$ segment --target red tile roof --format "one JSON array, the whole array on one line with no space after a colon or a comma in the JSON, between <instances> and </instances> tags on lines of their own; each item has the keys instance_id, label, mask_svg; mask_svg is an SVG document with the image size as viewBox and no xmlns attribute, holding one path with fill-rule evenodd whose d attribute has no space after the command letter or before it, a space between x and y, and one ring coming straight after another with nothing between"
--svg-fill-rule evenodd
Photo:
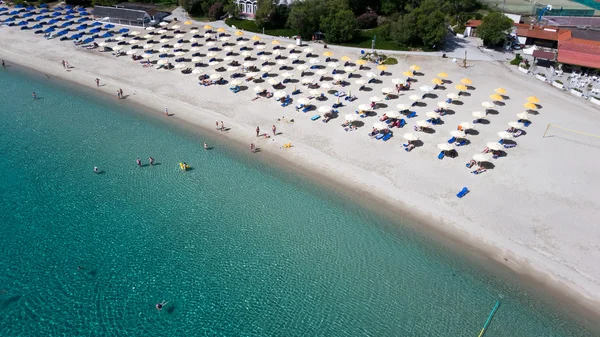
<instances>
[{"instance_id":1,"label":"red tile roof","mask_svg":"<svg viewBox=\"0 0 600 337\"><path fill-rule=\"evenodd\" d=\"M558 45L558 62L586 67L595 68L600 69L600 42L575 38L571 38L571 39L560 41Z\"/></svg>"},{"instance_id":2,"label":"red tile roof","mask_svg":"<svg viewBox=\"0 0 600 337\"><path fill-rule=\"evenodd\" d=\"M533 28L533 29L522 27L518 27L516 32L517 36L537 39L541 39L554 41L558 41L558 35L559 35L558 31L554 31L546 30L538 28Z\"/></svg>"},{"instance_id":3,"label":"red tile roof","mask_svg":"<svg viewBox=\"0 0 600 337\"><path fill-rule=\"evenodd\" d=\"M467 27L474 27L474 28L478 27L482 24L482 20L468 20L466 24L464 25Z\"/></svg>"},{"instance_id":4,"label":"red tile roof","mask_svg":"<svg viewBox=\"0 0 600 337\"><path fill-rule=\"evenodd\" d=\"M534 50L536 51L533 51L533 57L541 59L544 59L554 61L556 57L554 52L538 50Z\"/></svg>"}]
</instances>

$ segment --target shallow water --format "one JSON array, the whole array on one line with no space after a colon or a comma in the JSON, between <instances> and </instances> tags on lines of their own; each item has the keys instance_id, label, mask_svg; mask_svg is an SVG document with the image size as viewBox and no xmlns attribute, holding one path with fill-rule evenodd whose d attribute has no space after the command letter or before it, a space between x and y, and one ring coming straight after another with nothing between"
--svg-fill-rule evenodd
<instances>
[{"instance_id":1,"label":"shallow water","mask_svg":"<svg viewBox=\"0 0 600 337\"><path fill-rule=\"evenodd\" d=\"M0 72L0 119L0 271L0 336L127 336L185 336L206 335L229 336L477 336L496 300L503 301L485 336L591 336L596 334L555 310L524 287L507 282L415 233L409 228L377 216L297 176L257 162L256 157L220 146L205 152L199 136L96 97L11 70ZM137 167L134 160L139 157L146 163L152 155L160 165ZM177 166L184 160L194 169L183 173ZM156 311L155 303L169 301L163 311ZM105 172L97 175L91 171L95 165ZM32 100L31 91L36 91L39 99Z\"/></svg>"}]
</instances>

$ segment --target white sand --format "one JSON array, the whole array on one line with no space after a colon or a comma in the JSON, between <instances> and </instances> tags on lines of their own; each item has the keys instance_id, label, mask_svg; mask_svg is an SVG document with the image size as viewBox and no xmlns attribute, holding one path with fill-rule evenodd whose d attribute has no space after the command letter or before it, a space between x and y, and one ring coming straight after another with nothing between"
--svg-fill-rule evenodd
<instances>
[{"instance_id":1,"label":"white sand","mask_svg":"<svg viewBox=\"0 0 600 337\"><path fill-rule=\"evenodd\" d=\"M600 135L600 111L598 107L518 72L506 63L473 62L468 69L460 68L447 59L418 56L399 56L400 64L389 69L395 76L383 76L384 84L374 85L372 92L359 92L353 83L352 92L360 97L355 103L340 109L340 117L327 124L309 119L315 112L304 114L291 107L283 108L272 99L251 100L253 83L248 90L233 95L227 86L199 87L196 75L182 75L178 70L168 71L144 68L127 57L114 58L110 54L76 48L72 42L48 41L30 31L21 31L16 27L2 27L0 31L0 58L113 95L122 87L128 99L162 111L166 106L177 118L214 130L215 120L223 120L231 130L220 135L247 143L254 142L265 152L275 154L299 167L313 169L358 191L369 193L423 219L448 235L485 250L495 259L523 273L536 275L565 292L573 292L591 308L600 301L600 199L596 196L600 186L600 139L551 128L546 138L541 138L548 123ZM354 112L359 103L368 103L368 96L381 95L380 88L393 86L390 81L415 63L420 65L425 76L419 77L412 91L397 99L385 102L390 108L379 109L378 113L394 108L399 103L410 103L408 96L414 93L421 95L418 86L428 85L437 72L445 71L454 83L445 90L437 90L440 99L426 99L428 107L415 109L419 114L402 130L394 129L394 137L386 142L366 137L377 117L364 118L365 126L356 131L346 133L341 126L345 114ZM487 142L498 140L496 133L507 128L507 123L517 119L515 114L525 110L522 105L530 94L539 97L543 106L524 136L517 139L518 147L507 150L508 156L493 161L495 168L477 176L464 166L472 155L481 151ZM482 110L481 104L498 87L505 87L510 97L505 106L498 107L499 114L489 116L490 125L478 125L479 135L468 137L473 144L458 148L459 158L438 160L436 145L450 138L449 132L462 121L472 121L471 111ZM419 133L424 145L407 154L402 147L404 132L411 132L415 120L421 119L451 92L456 92L454 86L465 76L471 78L476 89L463 99L464 105L452 107L457 114L444 117L444 125L436 126L434 134ZM269 132L273 123L283 135L268 139L256 139L254 130L258 124L264 132ZM455 195L465 185L472 192L460 200ZM64 58L75 68L67 73L59 63ZM293 124L275 122L282 116L295 119ZM347 55L356 60L359 54L338 53L331 47L336 57ZM95 89L96 76L107 86ZM293 142L293 149L281 149L281 144ZM335 102L330 94L327 104ZM317 52L322 53L322 47L316 46Z\"/></svg>"}]
</instances>

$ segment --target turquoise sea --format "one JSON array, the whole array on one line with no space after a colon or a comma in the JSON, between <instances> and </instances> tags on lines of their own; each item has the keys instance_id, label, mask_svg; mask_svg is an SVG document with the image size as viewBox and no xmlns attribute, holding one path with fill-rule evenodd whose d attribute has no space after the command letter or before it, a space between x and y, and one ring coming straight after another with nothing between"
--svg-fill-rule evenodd
<instances>
[{"instance_id":1,"label":"turquoise sea","mask_svg":"<svg viewBox=\"0 0 600 337\"><path fill-rule=\"evenodd\" d=\"M477 336L496 300L503 301L485 336L597 336L598 332L569 318L533 290L485 270L401 224L393 223L292 173L261 163L258 156L217 143L214 150L202 149L203 136L147 116L105 98L99 98L44 78L35 78L12 67L0 73L0 336L469 336ZM134 161L139 157L146 163L150 155L161 165L138 167ZM181 173L178 162L187 161L194 169ZM168 301L161 312L155 308L156 302ZM94 165L105 171L102 175L92 173ZM32 100L32 90L40 99Z\"/></svg>"}]
</instances>

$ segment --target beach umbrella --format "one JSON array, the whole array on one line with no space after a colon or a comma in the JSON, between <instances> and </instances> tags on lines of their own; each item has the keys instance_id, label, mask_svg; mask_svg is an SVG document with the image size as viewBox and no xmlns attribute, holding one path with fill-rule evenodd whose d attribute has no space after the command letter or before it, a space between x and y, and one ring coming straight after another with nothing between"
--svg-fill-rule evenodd
<instances>
[{"instance_id":1,"label":"beach umbrella","mask_svg":"<svg viewBox=\"0 0 600 337\"><path fill-rule=\"evenodd\" d=\"M354 122L358 120L359 118L360 117L356 114L347 114L344 116L346 121L350 122Z\"/></svg>"},{"instance_id":2,"label":"beach umbrella","mask_svg":"<svg viewBox=\"0 0 600 337\"><path fill-rule=\"evenodd\" d=\"M442 85L443 83L443 81L439 78L435 78L431 80L432 83L438 85Z\"/></svg>"},{"instance_id":3,"label":"beach umbrella","mask_svg":"<svg viewBox=\"0 0 600 337\"><path fill-rule=\"evenodd\" d=\"M290 78L294 76L292 73L288 72L284 72L284 73L280 75L284 78Z\"/></svg>"},{"instance_id":4,"label":"beach umbrella","mask_svg":"<svg viewBox=\"0 0 600 337\"><path fill-rule=\"evenodd\" d=\"M189 20L188 20L184 22L184 25L190 25L193 23Z\"/></svg>"},{"instance_id":5,"label":"beach umbrella","mask_svg":"<svg viewBox=\"0 0 600 337\"><path fill-rule=\"evenodd\" d=\"M251 73L247 73L246 76L248 78L253 78L257 76L259 74L255 72L249 72Z\"/></svg>"},{"instance_id":6,"label":"beach umbrella","mask_svg":"<svg viewBox=\"0 0 600 337\"><path fill-rule=\"evenodd\" d=\"M402 113L401 115L398 111L391 110L386 112L385 111L385 115L389 117L390 118L394 118L396 119L402 117Z\"/></svg>"},{"instance_id":7,"label":"beach umbrella","mask_svg":"<svg viewBox=\"0 0 600 337\"><path fill-rule=\"evenodd\" d=\"M197 47L191 47L190 50L192 52L197 52L201 50L201 48L196 46Z\"/></svg>"},{"instance_id":8,"label":"beach umbrella","mask_svg":"<svg viewBox=\"0 0 600 337\"><path fill-rule=\"evenodd\" d=\"M149 34L147 34L142 37L145 39L151 39L153 36Z\"/></svg>"},{"instance_id":9,"label":"beach umbrella","mask_svg":"<svg viewBox=\"0 0 600 337\"><path fill-rule=\"evenodd\" d=\"M478 153L474 155L473 155L472 159L479 163L482 162L489 162L491 159L492 158L492 154L488 153Z\"/></svg>"},{"instance_id":10,"label":"beach umbrella","mask_svg":"<svg viewBox=\"0 0 600 337\"><path fill-rule=\"evenodd\" d=\"M245 46L247 43L247 41L238 41L237 44L239 46Z\"/></svg>"},{"instance_id":11,"label":"beach umbrella","mask_svg":"<svg viewBox=\"0 0 600 337\"><path fill-rule=\"evenodd\" d=\"M274 95L275 98L281 98L286 96L288 94L284 91L280 90L276 91L275 91L273 95Z\"/></svg>"},{"instance_id":12,"label":"beach umbrella","mask_svg":"<svg viewBox=\"0 0 600 337\"><path fill-rule=\"evenodd\" d=\"M486 118L487 114L485 112L479 111L474 111L473 113L472 111L472 116L473 116L477 118Z\"/></svg>"},{"instance_id":13,"label":"beach umbrella","mask_svg":"<svg viewBox=\"0 0 600 337\"><path fill-rule=\"evenodd\" d=\"M369 98L369 101L374 102L376 103L381 101L382 99L380 97L376 96L373 96Z\"/></svg>"},{"instance_id":14,"label":"beach umbrella","mask_svg":"<svg viewBox=\"0 0 600 337\"><path fill-rule=\"evenodd\" d=\"M406 71L402 73L404 77L405 76L409 77L413 76L413 73L411 71Z\"/></svg>"},{"instance_id":15,"label":"beach umbrella","mask_svg":"<svg viewBox=\"0 0 600 337\"><path fill-rule=\"evenodd\" d=\"M367 111L371 110L371 109L370 105L366 104L361 104L358 106L358 110L361 111Z\"/></svg>"},{"instance_id":16,"label":"beach umbrella","mask_svg":"<svg viewBox=\"0 0 600 337\"><path fill-rule=\"evenodd\" d=\"M182 38L186 35L182 34L176 34L174 37L178 39Z\"/></svg>"},{"instance_id":17,"label":"beach umbrella","mask_svg":"<svg viewBox=\"0 0 600 337\"><path fill-rule=\"evenodd\" d=\"M425 116L429 118L438 118L438 114L436 112L432 111L429 111L425 113Z\"/></svg>"},{"instance_id":18,"label":"beach umbrella","mask_svg":"<svg viewBox=\"0 0 600 337\"><path fill-rule=\"evenodd\" d=\"M145 30L150 31L157 29L156 28L152 26L148 27L146 27Z\"/></svg>"},{"instance_id":19,"label":"beach umbrella","mask_svg":"<svg viewBox=\"0 0 600 337\"><path fill-rule=\"evenodd\" d=\"M527 98L528 102L535 103L540 103L539 97L538 99L536 96L530 96L528 97Z\"/></svg>"},{"instance_id":20,"label":"beach umbrella","mask_svg":"<svg viewBox=\"0 0 600 337\"><path fill-rule=\"evenodd\" d=\"M180 25L174 25L170 28L174 29L178 29L181 28Z\"/></svg>"},{"instance_id":21,"label":"beach umbrella","mask_svg":"<svg viewBox=\"0 0 600 337\"><path fill-rule=\"evenodd\" d=\"M444 109L448 109L449 107L448 103L441 101L443 102L439 102L438 101L437 106Z\"/></svg>"},{"instance_id":22,"label":"beach umbrella","mask_svg":"<svg viewBox=\"0 0 600 337\"><path fill-rule=\"evenodd\" d=\"M383 65L379 65L378 67L377 65L377 69L383 71L387 70L387 66Z\"/></svg>"},{"instance_id":23,"label":"beach umbrella","mask_svg":"<svg viewBox=\"0 0 600 337\"><path fill-rule=\"evenodd\" d=\"M309 48L305 48L303 51L306 53L312 53L314 50L312 48L308 47Z\"/></svg>"},{"instance_id":24,"label":"beach umbrella","mask_svg":"<svg viewBox=\"0 0 600 337\"><path fill-rule=\"evenodd\" d=\"M458 130L453 130L449 132L453 137L460 138L465 138L466 135L464 131Z\"/></svg>"},{"instance_id":25,"label":"beach umbrella","mask_svg":"<svg viewBox=\"0 0 600 337\"><path fill-rule=\"evenodd\" d=\"M128 35L136 36L140 35L140 32L136 31L132 32Z\"/></svg>"},{"instance_id":26,"label":"beach umbrella","mask_svg":"<svg viewBox=\"0 0 600 337\"><path fill-rule=\"evenodd\" d=\"M440 72L442 73L438 73L437 76L440 78L447 78L448 76L448 74L444 72Z\"/></svg>"},{"instance_id":27,"label":"beach umbrella","mask_svg":"<svg viewBox=\"0 0 600 337\"><path fill-rule=\"evenodd\" d=\"M299 55L297 54L292 54L287 57L290 59L295 60L299 58Z\"/></svg>"},{"instance_id":28,"label":"beach umbrella","mask_svg":"<svg viewBox=\"0 0 600 337\"><path fill-rule=\"evenodd\" d=\"M208 25L203 26L204 29L207 30L214 28L212 26L207 24Z\"/></svg>"},{"instance_id":29,"label":"beach umbrella","mask_svg":"<svg viewBox=\"0 0 600 337\"><path fill-rule=\"evenodd\" d=\"M421 67L417 65L411 65L409 68L410 70L417 71L421 70Z\"/></svg>"},{"instance_id":30,"label":"beach umbrella","mask_svg":"<svg viewBox=\"0 0 600 337\"><path fill-rule=\"evenodd\" d=\"M373 128L377 129L378 130L383 130L388 128L388 124L387 124L383 122L377 122L373 124Z\"/></svg>"},{"instance_id":31,"label":"beach umbrella","mask_svg":"<svg viewBox=\"0 0 600 337\"><path fill-rule=\"evenodd\" d=\"M119 51L123 49L123 46L119 45L116 46L112 48L114 51Z\"/></svg>"},{"instance_id":32,"label":"beach umbrella","mask_svg":"<svg viewBox=\"0 0 600 337\"><path fill-rule=\"evenodd\" d=\"M343 56L341 59L341 60L346 62L351 60L351 58L347 56Z\"/></svg>"},{"instance_id":33,"label":"beach umbrella","mask_svg":"<svg viewBox=\"0 0 600 337\"><path fill-rule=\"evenodd\" d=\"M166 53L170 51L170 48L166 48L162 47L163 48L159 48L158 51L160 53Z\"/></svg>"},{"instance_id":34,"label":"beach umbrella","mask_svg":"<svg viewBox=\"0 0 600 337\"><path fill-rule=\"evenodd\" d=\"M241 31L239 30L234 33L236 36L241 36L245 34Z\"/></svg>"},{"instance_id":35,"label":"beach umbrella","mask_svg":"<svg viewBox=\"0 0 600 337\"><path fill-rule=\"evenodd\" d=\"M178 49L183 47L183 45L179 43L177 43L173 45L173 48Z\"/></svg>"},{"instance_id":36,"label":"beach umbrella","mask_svg":"<svg viewBox=\"0 0 600 337\"><path fill-rule=\"evenodd\" d=\"M320 87L323 89L331 89L332 87L332 85L328 83L323 83Z\"/></svg>"},{"instance_id":37,"label":"beach umbrella","mask_svg":"<svg viewBox=\"0 0 600 337\"><path fill-rule=\"evenodd\" d=\"M260 60L264 61L268 61L272 58L270 56L264 55L262 56L260 56Z\"/></svg>"},{"instance_id":38,"label":"beach umbrella","mask_svg":"<svg viewBox=\"0 0 600 337\"><path fill-rule=\"evenodd\" d=\"M497 142L488 142L486 145L487 148L494 151L498 151L503 149L503 145Z\"/></svg>"},{"instance_id":39,"label":"beach umbrella","mask_svg":"<svg viewBox=\"0 0 600 337\"><path fill-rule=\"evenodd\" d=\"M107 43L105 42L101 42L97 44L99 45L97 46L103 47L107 45Z\"/></svg>"},{"instance_id":40,"label":"beach umbrella","mask_svg":"<svg viewBox=\"0 0 600 337\"><path fill-rule=\"evenodd\" d=\"M221 37L219 40L222 42L226 42L230 40L230 37Z\"/></svg>"},{"instance_id":41,"label":"beach umbrella","mask_svg":"<svg viewBox=\"0 0 600 337\"><path fill-rule=\"evenodd\" d=\"M200 31L196 28L192 28L194 29L191 29L189 33L194 34L198 33Z\"/></svg>"},{"instance_id":42,"label":"beach umbrella","mask_svg":"<svg viewBox=\"0 0 600 337\"><path fill-rule=\"evenodd\" d=\"M304 105L310 104L310 100L306 98L299 98L297 101L299 104Z\"/></svg>"},{"instance_id":43,"label":"beach umbrella","mask_svg":"<svg viewBox=\"0 0 600 337\"><path fill-rule=\"evenodd\" d=\"M515 121L511 121L507 124L511 127L516 129L520 129L522 127L521 124Z\"/></svg>"},{"instance_id":44,"label":"beach umbrella","mask_svg":"<svg viewBox=\"0 0 600 337\"><path fill-rule=\"evenodd\" d=\"M472 81L468 78L462 78L460 82L465 85L471 85L472 83Z\"/></svg>"},{"instance_id":45,"label":"beach umbrella","mask_svg":"<svg viewBox=\"0 0 600 337\"><path fill-rule=\"evenodd\" d=\"M333 53L331 51L327 51L323 53L324 56L329 57L333 56Z\"/></svg>"},{"instance_id":46,"label":"beach umbrella","mask_svg":"<svg viewBox=\"0 0 600 337\"><path fill-rule=\"evenodd\" d=\"M341 81L343 80L343 76L341 74L337 74L333 76L334 81Z\"/></svg>"},{"instance_id":47,"label":"beach umbrella","mask_svg":"<svg viewBox=\"0 0 600 337\"><path fill-rule=\"evenodd\" d=\"M438 149L442 150L443 151L450 151L454 149L454 146L452 144L446 143L442 143L437 145Z\"/></svg>"},{"instance_id":48,"label":"beach umbrella","mask_svg":"<svg viewBox=\"0 0 600 337\"><path fill-rule=\"evenodd\" d=\"M328 64L327 62L327 67L332 68L337 68L339 67L339 63L335 62L329 62Z\"/></svg>"},{"instance_id":49,"label":"beach umbrella","mask_svg":"<svg viewBox=\"0 0 600 337\"><path fill-rule=\"evenodd\" d=\"M215 80L222 78L222 76L221 75L217 73L214 73L209 76L210 79Z\"/></svg>"},{"instance_id":50,"label":"beach umbrella","mask_svg":"<svg viewBox=\"0 0 600 337\"><path fill-rule=\"evenodd\" d=\"M153 55L151 54L144 54L143 53L142 58L149 59L153 57Z\"/></svg>"},{"instance_id":51,"label":"beach umbrella","mask_svg":"<svg viewBox=\"0 0 600 337\"><path fill-rule=\"evenodd\" d=\"M264 72L268 72L272 70L273 69L269 66L265 66L260 69L260 70Z\"/></svg>"},{"instance_id":52,"label":"beach umbrella","mask_svg":"<svg viewBox=\"0 0 600 337\"><path fill-rule=\"evenodd\" d=\"M507 93L506 89L502 88L497 88L494 90L497 94L504 95Z\"/></svg>"},{"instance_id":53,"label":"beach umbrella","mask_svg":"<svg viewBox=\"0 0 600 337\"><path fill-rule=\"evenodd\" d=\"M211 41L207 43L206 44L207 47L212 47L216 45L216 43L212 41Z\"/></svg>"},{"instance_id":54,"label":"beach umbrella","mask_svg":"<svg viewBox=\"0 0 600 337\"><path fill-rule=\"evenodd\" d=\"M279 50L275 50L271 53L274 55L279 56L281 55L281 51ZM282 60L280 61L284 61L286 60Z\"/></svg>"},{"instance_id":55,"label":"beach umbrella","mask_svg":"<svg viewBox=\"0 0 600 337\"><path fill-rule=\"evenodd\" d=\"M494 104L490 102L485 101L481 103L482 106L487 109L491 109L495 107L495 104Z\"/></svg>"},{"instance_id":56,"label":"beach umbrella","mask_svg":"<svg viewBox=\"0 0 600 337\"><path fill-rule=\"evenodd\" d=\"M410 100L415 101L419 101L421 100L421 96L414 94L412 95L410 95L409 98Z\"/></svg>"},{"instance_id":57,"label":"beach umbrella","mask_svg":"<svg viewBox=\"0 0 600 337\"><path fill-rule=\"evenodd\" d=\"M365 60L360 59L356 61L355 64L360 65L364 65L368 62Z\"/></svg>"},{"instance_id":58,"label":"beach umbrella","mask_svg":"<svg viewBox=\"0 0 600 337\"><path fill-rule=\"evenodd\" d=\"M180 52L175 52L174 55L177 56L184 56L185 54L185 52L179 51Z\"/></svg>"},{"instance_id":59,"label":"beach umbrella","mask_svg":"<svg viewBox=\"0 0 600 337\"><path fill-rule=\"evenodd\" d=\"M395 85L404 83L404 80L400 78L395 78L390 81L394 84L395 84Z\"/></svg>"},{"instance_id":60,"label":"beach umbrella","mask_svg":"<svg viewBox=\"0 0 600 337\"><path fill-rule=\"evenodd\" d=\"M434 89L432 87L428 86L421 86L419 89L423 92L427 93L433 91Z\"/></svg>"},{"instance_id":61,"label":"beach umbrella","mask_svg":"<svg viewBox=\"0 0 600 337\"><path fill-rule=\"evenodd\" d=\"M188 42L195 43L198 41L196 38L192 38L188 40L190 41Z\"/></svg>"},{"instance_id":62,"label":"beach umbrella","mask_svg":"<svg viewBox=\"0 0 600 337\"><path fill-rule=\"evenodd\" d=\"M316 64L320 63L320 60L316 58L311 58L309 61L310 64Z\"/></svg>"},{"instance_id":63,"label":"beach umbrella","mask_svg":"<svg viewBox=\"0 0 600 337\"><path fill-rule=\"evenodd\" d=\"M344 71L349 72L347 73L352 73L356 71L357 69L355 67L347 66L345 68L344 66Z\"/></svg>"},{"instance_id":64,"label":"beach umbrella","mask_svg":"<svg viewBox=\"0 0 600 337\"><path fill-rule=\"evenodd\" d=\"M525 120L529 120L529 116L526 112L522 112L515 115L520 119Z\"/></svg>"},{"instance_id":65,"label":"beach umbrella","mask_svg":"<svg viewBox=\"0 0 600 337\"><path fill-rule=\"evenodd\" d=\"M160 29L156 31L156 32L160 34L164 34L168 31L164 29Z\"/></svg>"},{"instance_id":66,"label":"beach umbrella","mask_svg":"<svg viewBox=\"0 0 600 337\"><path fill-rule=\"evenodd\" d=\"M332 108L332 107L328 105L323 105L325 106L320 106L318 109L319 112L324 113L331 112Z\"/></svg>"},{"instance_id":67,"label":"beach umbrella","mask_svg":"<svg viewBox=\"0 0 600 337\"><path fill-rule=\"evenodd\" d=\"M502 139L512 139L513 137L511 133L504 131L500 131L502 132L498 132L497 135Z\"/></svg>"},{"instance_id":68,"label":"beach umbrella","mask_svg":"<svg viewBox=\"0 0 600 337\"><path fill-rule=\"evenodd\" d=\"M273 45L279 45L281 44L280 41L276 40L272 40L271 43Z\"/></svg>"},{"instance_id":69,"label":"beach umbrella","mask_svg":"<svg viewBox=\"0 0 600 337\"><path fill-rule=\"evenodd\" d=\"M460 91L466 91L468 88L463 84L458 84L460 85L457 85L454 87Z\"/></svg>"},{"instance_id":70,"label":"beach umbrella","mask_svg":"<svg viewBox=\"0 0 600 337\"><path fill-rule=\"evenodd\" d=\"M303 71L308 69L308 66L304 64L297 66L296 68L299 70Z\"/></svg>"},{"instance_id":71,"label":"beach umbrella","mask_svg":"<svg viewBox=\"0 0 600 337\"><path fill-rule=\"evenodd\" d=\"M241 53L241 56L244 57L250 57L251 55L252 54L248 51L245 51Z\"/></svg>"},{"instance_id":72,"label":"beach umbrella","mask_svg":"<svg viewBox=\"0 0 600 337\"><path fill-rule=\"evenodd\" d=\"M287 45L286 48L289 49L295 49L296 45L291 43Z\"/></svg>"},{"instance_id":73,"label":"beach umbrella","mask_svg":"<svg viewBox=\"0 0 600 337\"><path fill-rule=\"evenodd\" d=\"M210 38L212 35L209 33L205 33L203 36L206 38Z\"/></svg>"},{"instance_id":74,"label":"beach umbrella","mask_svg":"<svg viewBox=\"0 0 600 337\"><path fill-rule=\"evenodd\" d=\"M221 63L218 61L211 61L213 62L209 62L208 65L211 66L215 66Z\"/></svg>"},{"instance_id":75,"label":"beach umbrella","mask_svg":"<svg viewBox=\"0 0 600 337\"><path fill-rule=\"evenodd\" d=\"M157 61L157 65L163 65L168 63L168 61L163 59Z\"/></svg>"},{"instance_id":76,"label":"beach umbrella","mask_svg":"<svg viewBox=\"0 0 600 337\"><path fill-rule=\"evenodd\" d=\"M264 45L259 45L255 48L258 50L262 50L266 49L266 46Z\"/></svg>"},{"instance_id":77,"label":"beach umbrella","mask_svg":"<svg viewBox=\"0 0 600 337\"><path fill-rule=\"evenodd\" d=\"M160 22L159 25L162 27L169 25L167 24L169 23L162 21L164 22Z\"/></svg>"},{"instance_id":78,"label":"beach umbrella","mask_svg":"<svg viewBox=\"0 0 600 337\"><path fill-rule=\"evenodd\" d=\"M472 123L468 122L461 122L459 125L463 130L474 129L474 125Z\"/></svg>"},{"instance_id":79,"label":"beach umbrella","mask_svg":"<svg viewBox=\"0 0 600 337\"><path fill-rule=\"evenodd\" d=\"M235 79L231 81L230 84L236 86L240 85L241 83L242 85L242 81L238 79Z\"/></svg>"},{"instance_id":80,"label":"beach umbrella","mask_svg":"<svg viewBox=\"0 0 600 337\"><path fill-rule=\"evenodd\" d=\"M121 36L119 36L115 38L115 40L120 41L126 40L125 39L125 37Z\"/></svg>"},{"instance_id":81,"label":"beach umbrella","mask_svg":"<svg viewBox=\"0 0 600 337\"><path fill-rule=\"evenodd\" d=\"M182 69L187 67L188 66L184 63L179 63L175 65L175 68L178 69Z\"/></svg>"},{"instance_id":82,"label":"beach umbrella","mask_svg":"<svg viewBox=\"0 0 600 337\"><path fill-rule=\"evenodd\" d=\"M306 84L315 82L314 81L314 79L312 78L303 78L301 81L301 83Z\"/></svg>"},{"instance_id":83,"label":"beach umbrella","mask_svg":"<svg viewBox=\"0 0 600 337\"><path fill-rule=\"evenodd\" d=\"M217 54L216 52L208 52L207 55L207 57L212 58L218 55Z\"/></svg>"},{"instance_id":84,"label":"beach umbrella","mask_svg":"<svg viewBox=\"0 0 600 337\"><path fill-rule=\"evenodd\" d=\"M536 104L535 104L531 102L526 102L528 103L523 104L524 107L531 110L537 109L537 108Z\"/></svg>"},{"instance_id":85,"label":"beach umbrella","mask_svg":"<svg viewBox=\"0 0 600 337\"><path fill-rule=\"evenodd\" d=\"M454 100L455 100L459 99L459 95L455 93L450 93L445 96L451 99Z\"/></svg>"},{"instance_id":86,"label":"beach umbrella","mask_svg":"<svg viewBox=\"0 0 600 337\"><path fill-rule=\"evenodd\" d=\"M320 69L316 71L316 74L320 76L326 75L328 73L327 71L323 69Z\"/></svg>"},{"instance_id":87,"label":"beach umbrella","mask_svg":"<svg viewBox=\"0 0 600 337\"><path fill-rule=\"evenodd\" d=\"M381 89L381 91L382 93L387 95L388 94L394 91L391 88L385 87Z\"/></svg>"},{"instance_id":88,"label":"beach umbrella","mask_svg":"<svg viewBox=\"0 0 600 337\"><path fill-rule=\"evenodd\" d=\"M495 94L488 96L494 101L499 101L503 100L503 97L499 94Z\"/></svg>"},{"instance_id":89,"label":"beach umbrella","mask_svg":"<svg viewBox=\"0 0 600 337\"><path fill-rule=\"evenodd\" d=\"M376 76L377 75L373 72L367 72L365 75L366 77L371 78L375 78Z\"/></svg>"},{"instance_id":90,"label":"beach umbrella","mask_svg":"<svg viewBox=\"0 0 600 337\"><path fill-rule=\"evenodd\" d=\"M274 78L269 78L267 82L272 85L276 85L280 83L280 81Z\"/></svg>"},{"instance_id":91,"label":"beach umbrella","mask_svg":"<svg viewBox=\"0 0 600 337\"><path fill-rule=\"evenodd\" d=\"M404 111L409 109L409 106L405 104L397 104L396 107L398 109L401 111Z\"/></svg>"},{"instance_id":92,"label":"beach umbrella","mask_svg":"<svg viewBox=\"0 0 600 337\"><path fill-rule=\"evenodd\" d=\"M217 32L222 33L226 32L225 31L225 29L221 27L222 28L219 28L218 27Z\"/></svg>"},{"instance_id":93,"label":"beach umbrella","mask_svg":"<svg viewBox=\"0 0 600 337\"><path fill-rule=\"evenodd\" d=\"M251 62L247 62L243 63L243 66L247 68L250 67L252 67L254 64Z\"/></svg>"},{"instance_id":94,"label":"beach umbrella","mask_svg":"<svg viewBox=\"0 0 600 337\"><path fill-rule=\"evenodd\" d=\"M228 72L235 72L239 70L239 67L233 66L231 67L229 67L225 70Z\"/></svg>"},{"instance_id":95,"label":"beach umbrella","mask_svg":"<svg viewBox=\"0 0 600 337\"><path fill-rule=\"evenodd\" d=\"M420 138L416 135L412 133L405 133L403 136L405 140L410 141L415 141L419 139Z\"/></svg>"},{"instance_id":96,"label":"beach umbrella","mask_svg":"<svg viewBox=\"0 0 600 337\"><path fill-rule=\"evenodd\" d=\"M360 80L356 80L355 83L355 84L360 85L361 85L361 86L366 84L367 82L364 80L362 79L358 79Z\"/></svg>"},{"instance_id":97,"label":"beach umbrella","mask_svg":"<svg viewBox=\"0 0 600 337\"><path fill-rule=\"evenodd\" d=\"M145 44L143 47L143 49L151 49L155 46L152 44Z\"/></svg>"},{"instance_id":98,"label":"beach umbrella","mask_svg":"<svg viewBox=\"0 0 600 337\"><path fill-rule=\"evenodd\" d=\"M315 96L320 96L321 94L322 93L318 90L316 89L312 89L314 90L309 91L309 94Z\"/></svg>"},{"instance_id":99,"label":"beach umbrella","mask_svg":"<svg viewBox=\"0 0 600 337\"><path fill-rule=\"evenodd\" d=\"M258 41L261 39L257 36L255 35L250 39L254 41Z\"/></svg>"}]
</instances>

